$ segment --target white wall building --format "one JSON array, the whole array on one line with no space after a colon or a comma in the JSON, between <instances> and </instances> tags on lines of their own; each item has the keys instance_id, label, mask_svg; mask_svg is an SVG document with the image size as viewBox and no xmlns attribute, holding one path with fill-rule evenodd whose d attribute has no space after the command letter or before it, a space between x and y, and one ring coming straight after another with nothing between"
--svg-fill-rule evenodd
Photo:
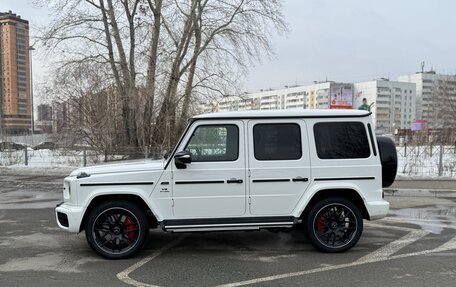
<instances>
[{"instance_id":1,"label":"white wall building","mask_svg":"<svg viewBox=\"0 0 456 287\"><path fill-rule=\"evenodd\" d=\"M394 134L396 129L410 129L415 118L416 98L416 89L414 83L391 81L384 79L352 84L348 83L323 82L305 86L299 86L276 90L268 90L255 93L224 97L201 106L202 113L215 112L222 112L240 110L258 110L298 108L307 109L335 109L339 108L352 109L358 109L364 97L368 100L368 104L373 104L371 110L377 134Z\"/></svg>"},{"instance_id":2,"label":"white wall building","mask_svg":"<svg viewBox=\"0 0 456 287\"><path fill-rule=\"evenodd\" d=\"M376 129L376 133L381 134L394 134L396 129L410 129L412 124L415 119L416 97L416 91L415 84L395 81L391 81L384 79L376 80L358 83L354 83L354 93L353 108L357 109L362 103L363 98L366 98L369 105L372 104L371 111L373 115L373 121Z\"/></svg>"},{"instance_id":3,"label":"white wall building","mask_svg":"<svg viewBox=\"0 0 456 287\"><path fill-rule=\"evenodd\" d=\"M231 96L223 97L218 100L209 102L201 107L202 112L221 112L239 110L258 110L281 109L290 109L294 108L313 109L342 108L351 108L353 95L353 85L351 84L328 82L324 82L306 86L285 87L285 89L273 90L267 90L249 94L245 94L238 96ZM332 93L332 99L330 96Z\"/></svg>"},{"instance_id":4,"label":"white wall building","mask_svg":"<svg viewBox=\"0 0 456 287\"><path fill-rule=\"evenodd\" d=\"M244 94L237 96L227 96L207 103L202 106L202 112L221 112L243 110L255 110L262 109L260 110L276 109L299 108L305 108L305 103L306 91L304 86L298 86L277 90L271 90L273 89L257 92L259 93Z\"/></svg>"},{"instance_id":5,"label":"white wall building","mask_svg":"<svg viewBox=\"0 0 456 287\"><path fill-rule=\"evenodd\" d=\"M456 102L456 76L452 75L446 75L438 74L434 71L430 71L428 72L422 72L398 77L398 81L413 83L416 85L416 118L427 120L429 128L443 128L447 126L449 122L444 120L442 117L444 113L448 114L455 113L448 104L451 102ZM450 123L454 125L454 120Z\"/></svg>"}]
</instances>

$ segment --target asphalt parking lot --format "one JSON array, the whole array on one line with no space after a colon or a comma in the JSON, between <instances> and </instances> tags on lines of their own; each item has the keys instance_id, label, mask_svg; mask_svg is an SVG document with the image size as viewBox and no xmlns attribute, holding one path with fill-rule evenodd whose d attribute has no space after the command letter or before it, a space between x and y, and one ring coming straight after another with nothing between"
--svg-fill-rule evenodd
<instances>
[{"instance_id":1,"label":"asphalt parking lot","mask_svg":"<svg viewBox=\"0 0 456 287\"><path fill-rule=\"evenodd\" d=\"M86 243L84 234L70 234L57 228L52 207L61 199L61 177L0 176L0 286L223 286L442 286L454 286L456 279L456 198L445 193L441 196L411 196L391 195L386 198L393 204L389 216L384 220L369 222L365 221L365 230L358 244L351 251L341 254L326 254L315 251L298 229L287 233L272 233L268 231L172 234L151 230L149 243L136 258L114 261L105 260L94 254Z\"/></svg>"}]
</instances>

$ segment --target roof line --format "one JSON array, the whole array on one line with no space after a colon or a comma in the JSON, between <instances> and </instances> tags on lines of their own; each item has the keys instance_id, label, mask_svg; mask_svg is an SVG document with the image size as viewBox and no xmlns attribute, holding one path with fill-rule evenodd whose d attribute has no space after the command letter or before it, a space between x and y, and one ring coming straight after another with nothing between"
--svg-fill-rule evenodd
<instances>
[{"instance_id":1,"label":"roof line","mask_svg":"<svg viewBox=\"0 0 456 287\"><path fill-rule=\"evenodd\" d=\"M224 116L216 117L193 117L192 119L193 121L198 120L216 120L235 119L239 120L240 119L290 119L311 118L355 118L366 117L372 114L371 112L365 114L343 115L313 115L291 116L282 116L284 115L278 116L240 116L232 117L228 116L222 117Z\"/></svg>"}]
</instances>

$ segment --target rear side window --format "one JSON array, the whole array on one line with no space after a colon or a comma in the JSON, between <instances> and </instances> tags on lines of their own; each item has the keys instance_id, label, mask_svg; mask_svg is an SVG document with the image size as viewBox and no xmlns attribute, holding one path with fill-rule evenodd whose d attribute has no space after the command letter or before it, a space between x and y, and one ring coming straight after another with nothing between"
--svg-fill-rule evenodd
<instances>
[{"instance_id":1,"label":"rear side window","mask_svg":"<svg viewBox=\"0 0 456 287\"><path fill-rule=\"evenodd\" d=\"M370 149L364 124L360 122L326 122L322 123L318 123L314 125L314 132L317 154L320 159L344 159L367 158L370 156Z\"/></svg>"},{"instance_id":2,"label":"rear side window","mask_svg":"<svg viewBox=\"0 0 456 287\"><path fill-rule=\"evenodd\" d=\"M257 124L253 127L254 147L254 155L257 160L293 160L300 159L302 156L301 133L299 124L285 123L283 124Z\"/></svg>"}]
</instances>

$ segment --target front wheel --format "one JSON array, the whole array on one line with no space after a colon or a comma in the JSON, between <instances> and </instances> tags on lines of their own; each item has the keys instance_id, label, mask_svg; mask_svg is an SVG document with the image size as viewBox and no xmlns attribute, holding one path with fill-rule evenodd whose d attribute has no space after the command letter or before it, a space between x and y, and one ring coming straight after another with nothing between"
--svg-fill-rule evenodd
<instances>
[{"instance_id":1,"label":"front wheel","mask_svg":"<svg viewBox=\"0 0 456 287\"><path fill-rule=\"evenodd\" d=\"M341 252L348 250L356 244L362 234L363 226L363 221L361 213L357 207L350 201L344 198L338 197L331 197L317 202L310 210L306 219L306 232L309 239L316 249L320 251L332 253Z\"/></svg>"},{"instance_id":2,"label":"front wheel","mask_svg":"<svg viewBox=\"0 0 456 287\"><path fill-rule=\"evenodd\" d=\"M132 202L124 201L108 201L94 208L89 215L86 227L86 239L93 250L100 255L108 259L121 259L130 257L141 248L146 239L149 229L147 219L142 209Z\"/></svg>"}]
</instances>

